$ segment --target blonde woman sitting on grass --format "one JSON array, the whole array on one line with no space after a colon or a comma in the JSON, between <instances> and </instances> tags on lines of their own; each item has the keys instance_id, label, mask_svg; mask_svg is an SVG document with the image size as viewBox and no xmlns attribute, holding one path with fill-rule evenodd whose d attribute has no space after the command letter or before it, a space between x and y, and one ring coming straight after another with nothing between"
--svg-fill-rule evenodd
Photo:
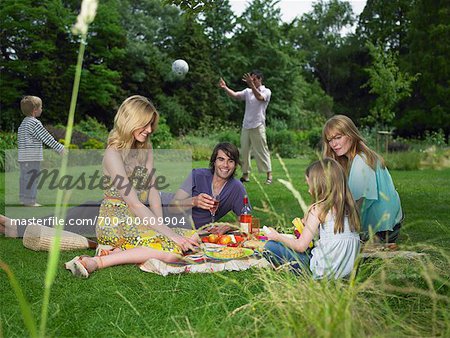
<instances>
[{"instance_id":1,"label":"blonde woman sitting on grass","mask_svg":"<svg viewBox=\"0 0 450 338\"><path fill-rule=\"evenodd\" d=\"M114 120L114 127L110 133L103 161L104 174L110 184L105 191L96 228L97 239L99 244L112 246L113 250L108 251L97 250L104 256L88 257L77 257L66 263L66 267L76 276L87 277L95 270L115 265L143 263L150 258L154 258L167 262L179 261L182 253L189 250L195 250L198 244L197 237L190 238L184 237L182 232L178 233L161 222L163 219L160 196L155 184L154 174L149 178L153 168L152 148L148 138L156 128L159 115L151 102L143 96L136 95L126 99L119 108ZM144 203L149 203L149 208Z\"/></svg>"}]
</instances>

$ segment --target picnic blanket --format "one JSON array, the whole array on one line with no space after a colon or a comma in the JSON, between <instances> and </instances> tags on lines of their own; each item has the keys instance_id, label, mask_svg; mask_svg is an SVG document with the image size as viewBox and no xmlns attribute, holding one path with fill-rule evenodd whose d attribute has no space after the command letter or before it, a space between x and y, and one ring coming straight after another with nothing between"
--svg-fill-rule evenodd
<instances>
[{"instance_id":1,"label":"picnic blanket","mask_svg":"<svg viewBox=\"0 0 450 338\"><path fill-rule=\"evenodd\" d=\"M150 272L165 276L170 274L191 273L209 273L225 271L239 271L246 270L250 268L267 268L271 267L270 263L264 258L249 257L244 259L238 259L221 262L214 261L194 264L168 264L156 259L150 259L140 265L140 269L146 272Z\"/></svg>"}]
</instances>

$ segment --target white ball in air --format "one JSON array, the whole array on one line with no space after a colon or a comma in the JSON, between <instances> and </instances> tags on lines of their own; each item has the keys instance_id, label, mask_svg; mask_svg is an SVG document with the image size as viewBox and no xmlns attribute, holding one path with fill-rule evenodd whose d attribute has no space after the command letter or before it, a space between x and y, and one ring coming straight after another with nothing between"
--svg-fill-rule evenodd
<instances>
[{"instance_id":1,"label":"white ball in air","mask_svg":"<svg viewBox=\"0 0 450 338\"><path fill-rule=\"evenodd\" d=\"M189 66L187 62L186 61L181 59L176 59L172 64L172 71L177 75L182 76L186 74L189 70Z\"/></svg>"}]
</instances>

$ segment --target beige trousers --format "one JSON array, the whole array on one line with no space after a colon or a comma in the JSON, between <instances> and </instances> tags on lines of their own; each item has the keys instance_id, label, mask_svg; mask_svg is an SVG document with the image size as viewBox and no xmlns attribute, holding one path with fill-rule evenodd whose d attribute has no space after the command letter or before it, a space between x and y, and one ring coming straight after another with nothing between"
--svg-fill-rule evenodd
<instances>
[{"instance_id":1,"label":"beige trousers","mask_svg":"<svg viewBox=\"0 0 450 338\"><path fill-rule=\"evenodd\" d=\"M269 150L267 145L266 136L266 130L265 125L261 125L256 128L248 129L242 128L241 135L241 143L242 165L242 171L244 174L250 172L251 168L251 154L253 154L256 161L259 172L267 173L272 171L271 166L271 162Z\"/></svg>"}]
</instances>

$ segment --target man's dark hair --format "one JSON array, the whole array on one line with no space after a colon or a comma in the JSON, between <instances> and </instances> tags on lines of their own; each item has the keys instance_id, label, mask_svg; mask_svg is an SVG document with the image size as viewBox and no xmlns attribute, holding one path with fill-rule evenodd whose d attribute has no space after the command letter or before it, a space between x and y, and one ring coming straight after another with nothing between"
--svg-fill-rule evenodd
<instances>
[{"instance_id":1,"label":"man's dark hair","mask_svg":"<svg viewBox=\"0 0 450 338\"><path fill-rule=\"evenodd\" d=\"M237 165L241 165L240 158L240 156L238 148L233 144L227 142L224 142L217 144L214 149L210 159L209 166L212 172L213 173L214 173L215 167L215 162L217 158L218 154L218 151L221 150L231 159L235 161L236 165L236 166L230 178L234 176L237 166Z\"/></svg>"},{"instance_id":2,"label":"man's dark hair","mask_svg":"<svg viewBox=\"0 0 450 338\"><path fill-rule=\"evenodd\" d=\"M251 75L255 75L261 80L263 80L264 76L263 78L263 73L261 71L257 70L252 70L250 74Z\"/></svg>"}]
</instances>

